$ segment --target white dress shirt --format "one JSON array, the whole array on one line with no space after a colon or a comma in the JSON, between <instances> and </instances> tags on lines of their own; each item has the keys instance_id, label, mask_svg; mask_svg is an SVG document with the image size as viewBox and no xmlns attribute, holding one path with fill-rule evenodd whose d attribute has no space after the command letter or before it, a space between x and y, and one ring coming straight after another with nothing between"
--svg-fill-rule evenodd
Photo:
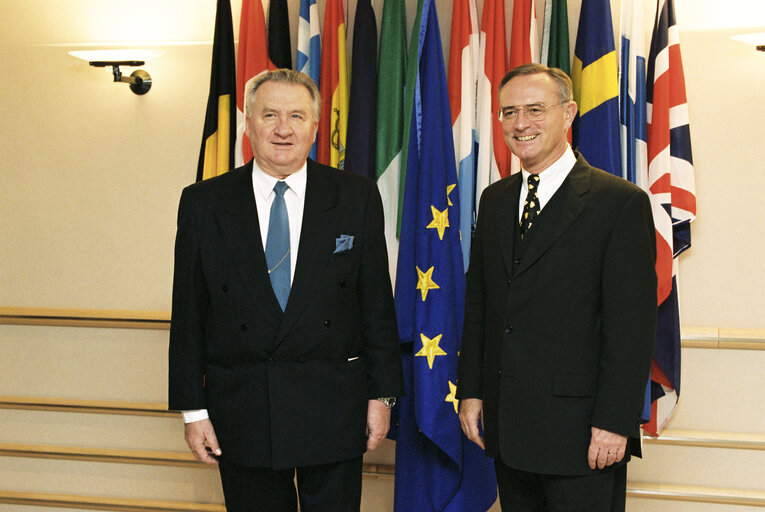
<instances>
[{"instance_id":1,"label":"white dress shirt","mask_svg":"<svg viewBox=\"0 0 765 512\"><path fill-rule=\"evenodd\" d=\"M285 205L287 210L290 233L290 282L292 283L296 266L304 207L307 178L307 166L305 163L300 170L290 175L283 180L289 187L284 194ZM253 159L253 170L252 174L253 192L257 209L263 249L265 251L271 207L275 194L273 189L278 179L265 173ZM207 409L183 411L184 423L202 420L209 417Z\"/></svg>"},{"instance_id":2,"label":"white dress shirt","mask_svg":"<svg viewBox=\"0 0 765 512\"><path fill-rule=\"evenodd\" d=\"M576 157L568 144L566 150L562 156L546 169L540 172L540 180L537 192L540 209L540 213L559 188L575 164L576 162ZM521 170L523 176L519 204L518 216L519 222L522 216L525 201L528 191L528 184L527 180L530 173L524 169Z\"/></svg>"},{"instance_id":3,"label":"white dress shirt","mask_svg":"<svg viewBox=\"0 0 765 512\"><path fill-rule=\"evenodd\" d=\"M290 175L283 180L289 187L284 194L285 205L287 210L290 233L290 283L293 280L298 256L298 248L301 231L307 179L307 167L305 163L300 170ZM267 174L258 167L257 163L253 161L253 190L257 208L263 249L265 251L271 207L275 194L273 189L278 179Z\"/></svg>"}]
</instances>

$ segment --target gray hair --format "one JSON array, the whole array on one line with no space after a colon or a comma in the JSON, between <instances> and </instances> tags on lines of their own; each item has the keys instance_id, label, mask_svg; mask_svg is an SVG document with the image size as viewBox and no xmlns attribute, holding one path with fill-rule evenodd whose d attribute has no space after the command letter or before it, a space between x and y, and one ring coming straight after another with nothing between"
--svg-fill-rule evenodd
<instances>
[{"instance_id":1,"label":"gray hair","mask_svg":"<svg viewBox=\"0 0 765 512\"><path fill-rule=\"evenodd\" d=\"M289 69L277 69L262 73L255 78L247 88L245 95L245 116L249 117L252 112L252 105L254 101L255 93L260 86L267 82L271 81L281 83L295 84L304 86L308 91L311 97L314 115L316 120L318 120L321 112L321 95L312 78L305 74Z\"/></svg>"},{"instance_id":2,"label":"gray hair","mask_svg":"<svg viewBox=\"0 0 765 512\"><path fill-rule=\"evenodd\" d=\"M554 80L558 87L559 103L573 101L573 85L569 76L561 69L548 67L537 63L528 63L517 67L510 71L504 76L499 85L497 95L507 83L515 77L523 75L546 74Z\"/></svg>"}]
</instances>

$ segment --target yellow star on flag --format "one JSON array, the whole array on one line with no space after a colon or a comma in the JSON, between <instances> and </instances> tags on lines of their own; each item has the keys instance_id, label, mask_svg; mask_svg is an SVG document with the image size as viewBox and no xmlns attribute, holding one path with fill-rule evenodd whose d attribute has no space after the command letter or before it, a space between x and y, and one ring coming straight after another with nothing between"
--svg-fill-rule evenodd
<instances>
[{"instance_id":1,"label":"yellow star on flag","mask_svg":"<svg viewBox=\"0 0 765 512\"><path fill-rule=\"evenodd\" d=\"M450 198L449 199L449 195L456 186L456 184L452 184L452 185L447 186L446 190L448 206L453 206L453 204Z\"/></svg>"},{"instance_id":2,"label":"yellow star on flag","mask_svg":"<svg viewBox=\"0 0 765 512\"><path fill-rule=\"evenodd\" d=\"M454 410L457 415L459 412L458 408L459 406L459 401L456 397L457 386L450 381L448 381L450 392L445 398L445 402L452 402Z\"/></svg>"},{"instance_id":3,"label":"yellow star on flag","mask_svg":"<svg viewBox=\"0 0 765 512\"><path fill-rule=\"evenodd\" d=\"M437 229L439 235L439 239L443 241L443 235L446 227L449 227L448 212L448 208L440 212L436 207L431 205L432 215L433 213L433 219L427 228L433 228Z\"/></svg>"},{"instance_id":4,"label":"yellow star on flag","mask_svg":"<svg viewBox=\"0 0 765 512\"><path fill-rule=\"evenodd\" d=\"M421 290L422 299L423 303L426 299L428 291L432 289L437 289L441 288L432 280L432 276L434 269L432 265L426 272L422 272L417 266L416 268L418 275L418 282L416 288Z\"/></svg>"},{"instance_id":5,"label":"yellow star on flag","mask_svg":"<svg viewBox=\"0 0 765 512\"><path fill-rule=\"evenodd\" d=\"M420 334L423 347L415 356L422 356L427 357L429 368L432 369L434 360L436 356L447 355L447 353L440 348L439 344L443 335L439 334L431 339L422 333Z\"/></svg>"}]
</instances>

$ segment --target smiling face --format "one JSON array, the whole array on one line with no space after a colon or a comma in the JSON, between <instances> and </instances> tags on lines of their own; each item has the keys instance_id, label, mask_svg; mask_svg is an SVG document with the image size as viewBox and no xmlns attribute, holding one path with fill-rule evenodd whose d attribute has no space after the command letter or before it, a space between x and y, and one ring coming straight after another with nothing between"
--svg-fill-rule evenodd
<instances>
[{"instance_id":1,"label":"smiling face","mask_svg":"<svg viewBox=\"0 0 765 512\"><path fill-rule=\"evenodd\" d=\"M572 101L560 104L559 89L554 79L545 72L525 75L518 75L505 84L499 94L499 103L501 108L513 106L519 107L535 104L552 105L541 120L529 121L525 114L521 111L513 123L503 123L503 133L506 143L514 154L520 158L524 169L533 174L539 174L562 156L566 149L567 141L567 133L576 113L576 103Z\"/></svg>"},{"instance_id":2,"label":"smiling face","mask_svg":"<svg viewBox=\"0 0 765 512\"><path fill-rule=\"evenodd\" d=\"M255 92L251 110L245 121L245 132L250 142L254 158L260 168L269 175L282 179L301 169L316 137L318 124L310 94L307 88L300 84L266 81Z\"/></svg>"}]
</instances>

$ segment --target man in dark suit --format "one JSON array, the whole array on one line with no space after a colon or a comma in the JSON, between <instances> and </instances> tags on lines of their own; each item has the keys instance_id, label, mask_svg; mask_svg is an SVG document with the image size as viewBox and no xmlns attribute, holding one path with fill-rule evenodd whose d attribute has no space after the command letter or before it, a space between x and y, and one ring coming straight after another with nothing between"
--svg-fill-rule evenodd
<instances>
[{"instance_id":1,"label":"man in dark suit","mask_svg":"<svg viewBox=\"0 0 765 512\"><path fill-rule=\"evenodd\" d=\"M246 99L246 130L254 155L253 161L224 175L189 186L183 192L179 207L169 359L169 409L184 411L187 444L200 462L218 463L228 511L296 511L298 498L302 512L360 510L362 453L375 448L388 431L391 405L404 388L384 236L382 203L374 182L306 159L317 132L320 104L319 93L310 77L290 70L278 70L259 76L248 88Z\"/></svg>"},{"instance_id":2,"label":"man in dark suit","mask_svg":"<svg viewBox=\"0 0 765 512\"><path fill-rule=\"evenodd\" d=\"M566 135L577 111L570 78L561 71L532 63L513 70L504 77L499 88L500 117L507 146L521 159L522 171L489 186L482 195L467 279L466 311L458 375L461 423L464 433L494 459L502 508L507 511L598 511L624 510L627 462L631 454L639 455L639 423L652 354L656 317L655 235L649 199L637 186L594 168L569 148Z\"/></svg>"}]
</instances>

